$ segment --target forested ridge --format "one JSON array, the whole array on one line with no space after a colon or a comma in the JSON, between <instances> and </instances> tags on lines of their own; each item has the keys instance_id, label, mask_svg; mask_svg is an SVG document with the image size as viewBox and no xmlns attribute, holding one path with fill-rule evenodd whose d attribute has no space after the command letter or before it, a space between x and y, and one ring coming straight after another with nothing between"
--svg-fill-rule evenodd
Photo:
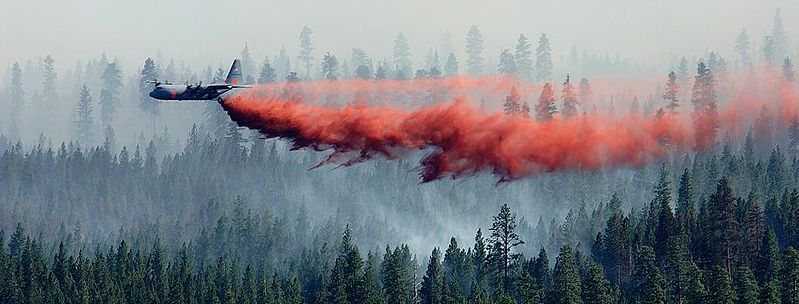
<instances>
[{"instance_id":1,"label":"forested ridge","mask_svg":"<svg viewBox=\"0 0 799 304\"><path fill-rule=\"evenodd\" d=\"M772 28L759 46L742 30L735 40L735 57L730 63L710 49L699 57L672 57L669 73L658 76L657 87L606 88L602 77L621 77L635 83L657 68L623 58L573 48L554 60L550 37L542 33L534 42L522 33L497 59L485 57L485 37L476 25L467 30L463 55L453 48L448 33L441 50L429 47L422 62L414 63L409 40L402 32L393 37L392 58L373 58L358 46L347 56L314 53L311 27L302 27L296 59L282 47L276 56L264 57L260 68L246 43L241 51L244 82L289 92L301 86L351 82L410 83L441 79L518 80L509 91L473 94L481 110L542 123L601 113L605 118L630 117L642 122L684 117L696 138L696 147L678 147L659 137L657 157L644 157L636 165L556 170L507 182L485 171L420 184L418 160L431 150L410 151L396 159L375 159L352 166L317 166L327 155L310 149L295 151L286 139L264 139L256 132L239 128L215 102L200 106L158 102L148 96L153 79L215 82L224 79L223 66L198 69L164 58L147 58L141 67L123 73L121 61L103 54L58 75L53 56L11 65L0 104L9 109L0 138L0 303L541 303L545 304L600 303L799 303L799 133L799 117L795 112L797 77L779 10ZM376 102L413 107L431 105L434 93L407 90L373 95ZM312 104L331 101L319 94L302 101ZM746 105L737 112L720 110Z\"/></svg>"},{"instance_id":2,"label":"forested ridge","mask_svg":"<svg viewBox=\"0 0 799 304\"><path fill-rule=\"evenodd\" d=\"M222 207L206 200L201 210L222 210L197 216L202 219L193 234L173 223L149 223L150 227L120 231L114 240L87 241L79 230L30 233L22 223L3 235L3 249L0 255L2 303L80 302L321 303L582 303L796 303L795 281L799 280L799 252L794 248L799 240L799 192L796 188L797 161L788 161L778 146L765 158L758 158L749 139L736 154L728 143L720 151L682 157L645 170L653 170L646 201L623 202L618 192L610 195L591 211L583 203L559 222L523 228L507 204L495 211L488 227L477 227L474 239L462 241L452 238L447 248L435 247L429 255L419 255L401 242L361 250L355 243L359 232L371 237L377 231L360 221L353 230L344 218L331 218L326 224L310 225L303 209L277 216L269 209L255 212L241 196ZM202 149L194 145L191 134L184 151L154 162L153 150L128 152L126 147L114 156L99 146L82 153L80 148L63 145L56 151L34 148L27 152L11 145L1 157L4 198L27 188L44 196L69 197L70 187L50 187L45 185L74 183L98 188L78 192L110 195L121 190L102 170L130 170L137 187L144 187L150 196L169 195L174 184L161 185L183 158L202 161ZM268 159L276 148L258 140L261 146L229 153L218 147L226 162L248 162L258 154ZM46 165L54 167L46 175L36 172ZM263 161L262 171L279 163ZM112 208L100 205L85 205L80 208ZM5 207L4 213L21 211Z\"/></svg>"}]
</instances>

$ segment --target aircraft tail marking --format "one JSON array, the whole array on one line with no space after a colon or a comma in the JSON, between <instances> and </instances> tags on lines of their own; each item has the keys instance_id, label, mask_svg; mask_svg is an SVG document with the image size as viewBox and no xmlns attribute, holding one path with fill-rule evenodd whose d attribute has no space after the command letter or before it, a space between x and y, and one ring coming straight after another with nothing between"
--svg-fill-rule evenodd
<instances>
[{"instance_id":1,"label":"aircraft tail marking","mask_svg":"<svg viewBox=\"0 0 799 304\"><path fill-rule=\"evenodd\" d=\"M226 79L225 78L225 83L236 85L238 85L241 80L242 75L241 72L241 66L240 61L239 59L235 59L230 69Z\"/></svg>"}]
</instances>

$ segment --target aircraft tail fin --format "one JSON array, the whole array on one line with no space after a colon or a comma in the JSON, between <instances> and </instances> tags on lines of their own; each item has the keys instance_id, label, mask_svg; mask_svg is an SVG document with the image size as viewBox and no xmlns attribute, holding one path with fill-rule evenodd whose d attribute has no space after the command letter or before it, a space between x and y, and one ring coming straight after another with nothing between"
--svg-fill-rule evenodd
<instances>
[{"instance_id":1,"label":"aircraft tail fin","mask_svg":"<svg viewBox=\"0 0 799 304\"><path fill-rule=\"evenodd\" d=\"M238 85L241 80L242 76L241 69L241 64L239 59L235 59L230 69L226 79L225 78L225 83L236 85Z\"/></svg>"}]
</instances>

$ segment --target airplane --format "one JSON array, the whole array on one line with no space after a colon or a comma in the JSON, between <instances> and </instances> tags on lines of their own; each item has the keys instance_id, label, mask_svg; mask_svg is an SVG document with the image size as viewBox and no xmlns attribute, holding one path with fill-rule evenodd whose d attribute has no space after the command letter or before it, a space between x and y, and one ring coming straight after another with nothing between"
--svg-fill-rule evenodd
<instances>
[{"instance_id":1,"label":"airplane","mask_svg":"<svg viewBox=\"0 0 799 304\"><path fill-rule=\"evenodd\" d=\"M217 83L209 84L204 86L201 82L195 85L189 84L178 85L167 82L162 83L157 80L148 81L148 83L153 83L155 87L149 94L150 97L160 100L175 101L182 101L189 100L196 101L213 100L215 99L221 102L221 95L235 88L248 88L251 86L241 85L238 84L242 74L241 75L240 59L235 59L226 78L224 83Z\"/></svg>"}]
</instances>

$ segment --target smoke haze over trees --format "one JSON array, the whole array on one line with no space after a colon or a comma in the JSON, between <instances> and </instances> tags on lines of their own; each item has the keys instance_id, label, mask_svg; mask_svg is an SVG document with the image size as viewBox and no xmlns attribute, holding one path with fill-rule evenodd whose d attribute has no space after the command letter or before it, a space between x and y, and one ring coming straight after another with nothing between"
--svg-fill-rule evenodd
<instances>
[{"instance_id":1,"label":"smoke haze over trees","mask_svg":"<svg viewBox=\"0 0 799 304\"><path fill-rule=\"evenodd\" d=\"M288 32L276 45L242 37L229 49L230 59L214 54L207 61L154 51L134 55L114 48L62 53L23 42L0 56L6 67L0 93L0 176L0 303L122 302L233 303L799 303L795 282L799 280L799 113L794 59L797 54L796 6L769 7L755 26L719 24L723 44L713 37L703 44L686 33L677 53L635 49L655 35L628 37L611 48L590 38L583 47L564 30L518 26L512 32L475 17L457 29L437 31L433 40L414 27L383 32L365 42L314 24L282 27ZM292 142L238 126L217 103L166 103L149 98L150 80L204 84L223 81L233 55L242 59L244 81L280 101L352 112L382 107L411 111L462 100L487 117L539 125L596 118L600 126L638 119L652 125L690 127L691 139L681 142L664 136L656 143L660 153L643 161L590 169L566 167L497 184L496 172L477 171L420 184L418 172L434 149L385 153L394 157L371 157L358 149L350 159L319 151L329 147ZM166 47L190 49L179 39ZM251 30L246 19L234 32Z\"/></svg>"}]
</instances>

